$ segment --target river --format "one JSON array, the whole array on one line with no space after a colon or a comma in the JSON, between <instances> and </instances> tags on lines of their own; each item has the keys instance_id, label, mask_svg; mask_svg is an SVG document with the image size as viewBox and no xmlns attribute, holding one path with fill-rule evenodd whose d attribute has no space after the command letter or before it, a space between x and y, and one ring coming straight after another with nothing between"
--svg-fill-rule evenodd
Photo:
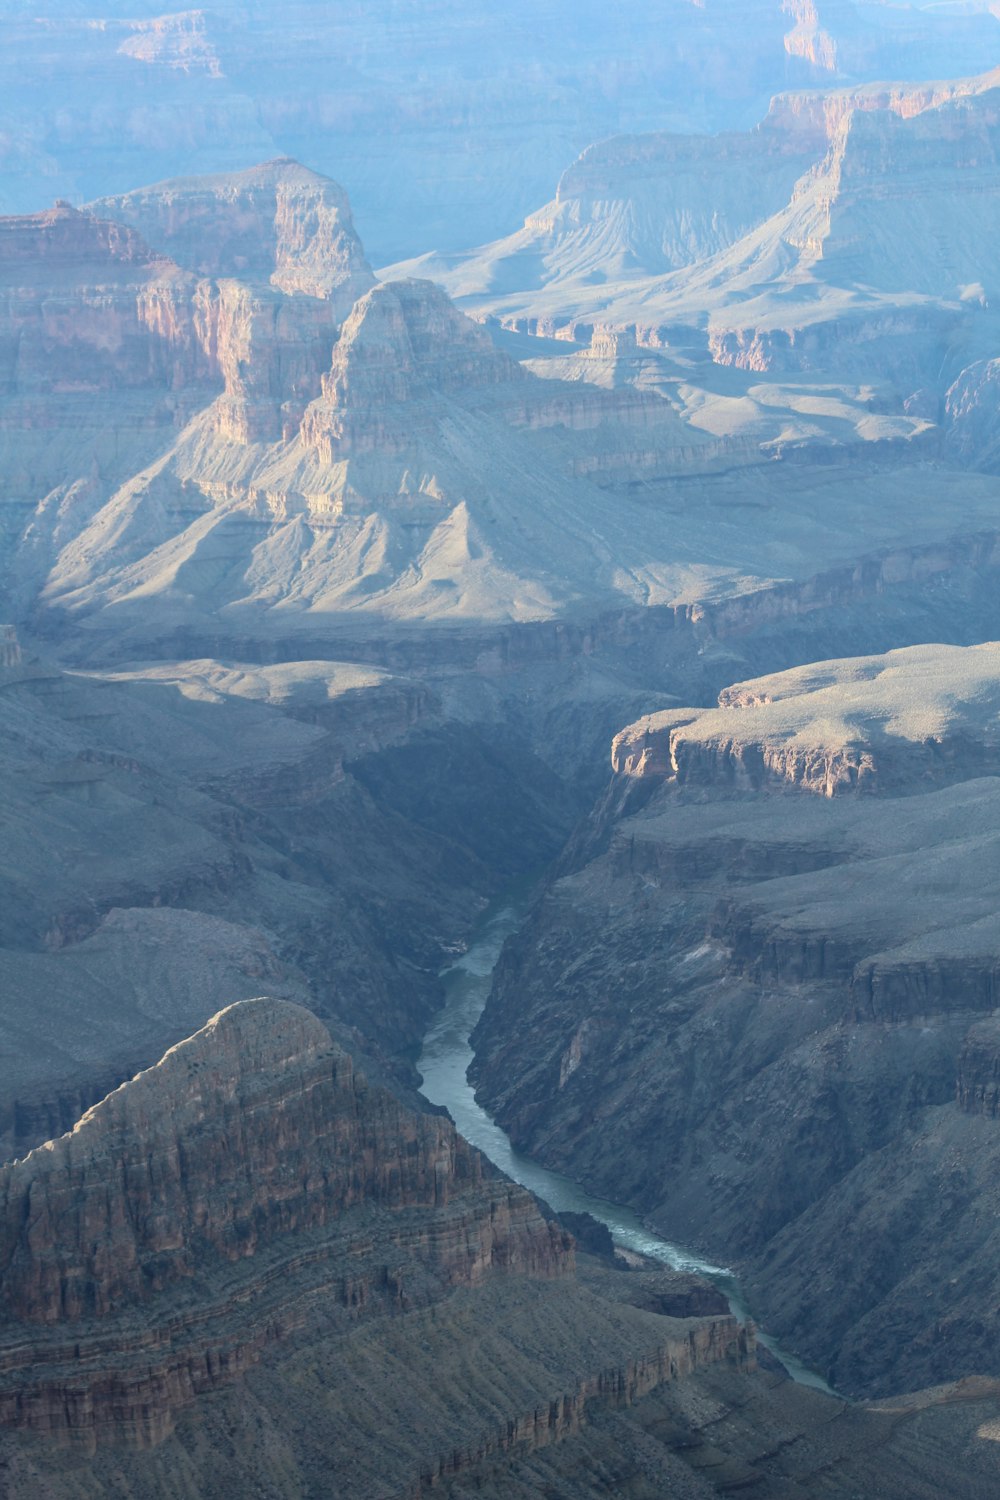
<instances>
[{"instance_id":1,"label":"river","mask_svg":"<svg viewBox=\"0 0 1000 1500\"><path fill-rule=\"evenodd\" d=\"M424 1037L418 1068L423 1078L422 1093L433 1104L446 1106L461 1134L513 1180L531 1190L558 1211L587 1212L607 1226L617 1245L663 1262L676 1269L695 1272L716 1283L725 1294L733 1313L743 1321L750 1315L736 1279L728 1269L713 1264L650 1231L633 1210L592 1196L570 1179L517 1153L502 1128L477 1103L466 1075L474 1054L468 1041L488 998L492 974L505 939L516 930L523 916L526 900L513 896L487 909L474 931L467 952L441 972L446 999ZM780 1361L795 1381L829 1392L829 1385L758 1327L758 1338Z\"/></svg>"}]
</instances>

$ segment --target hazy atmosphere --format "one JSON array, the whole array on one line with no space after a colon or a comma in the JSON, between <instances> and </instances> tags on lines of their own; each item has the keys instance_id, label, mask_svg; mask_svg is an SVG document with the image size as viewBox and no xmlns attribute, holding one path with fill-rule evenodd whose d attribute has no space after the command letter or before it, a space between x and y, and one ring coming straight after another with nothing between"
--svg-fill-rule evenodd
<instances>
[{"instance_id":1,"label":"hazy atmosphere","mask_svg":"<svg viewBox=\"0 0 1000 1500\"><path fill-rule=\"evenodd\" d=\"M1000 2L878 0L230 0L176 13L125 0L0 0L0 1495L22 1500L693 1500L995 1500L1000 1494Z\"/></svg>"}]
</instances>

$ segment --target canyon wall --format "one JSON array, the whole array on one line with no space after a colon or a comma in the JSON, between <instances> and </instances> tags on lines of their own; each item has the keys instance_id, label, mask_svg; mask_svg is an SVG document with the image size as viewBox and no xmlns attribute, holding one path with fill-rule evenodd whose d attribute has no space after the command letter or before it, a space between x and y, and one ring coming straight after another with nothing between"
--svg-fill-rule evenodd
<instances>
[{"instance_id":1,"label":"canyon wall","mask_svg":"<svg viewBox=\"0 0 1000 1500\"><path fill-rule=\"evenodd\" d=\"M880 1394L891 1388L905 1353L909 1380L919 1384L997 1369L976 1278L991 1278L988 1242L974 1225L975 1203L989 1201L995 1078L992 1015L1000 995L993 905L998 845L996 646L930 647L824 663L736 685L710 710L668 710L627 728L615 741L613 786L572 843L498 967L493 994L474 1037L479 1098L506 1126L516 1146L647 1212L664 1231L713 1255L734 1254L759 1315L850 1393ZM950 1220L939 1191L960 1138L968 1155Z\"/></svg>"}]
</instances>

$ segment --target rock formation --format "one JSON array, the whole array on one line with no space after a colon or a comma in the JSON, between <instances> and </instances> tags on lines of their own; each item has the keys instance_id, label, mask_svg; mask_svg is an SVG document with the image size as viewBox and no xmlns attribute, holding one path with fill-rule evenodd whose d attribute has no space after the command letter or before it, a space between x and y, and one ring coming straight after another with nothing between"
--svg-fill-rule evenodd
<instances>
[{"instance_id":1,"label":"rock formation","mask_svg":"<svg viewBox=\"0 0 1000 1500\"><path fill-rule=\"evenodd\" d=\"M443 6L492 75L435 92L434 39L402 3L386 31L393 67L359 44L372 20L350 7L322 29L339 47L336 100L319 44L291 102L283 81L316 21L310 4L286 18L248 129L246 26L236 13L73 20L81 67L98 56L109 119L126 120L146 160L151 121L112 80L146 76L163 136L189 107L191 157L212 128L223 170L122 193L138 171L88 177L96 202L0 218L0 566L10 625L0 628L0 990L0 1463L18 1494L206 1500L218 1493L551 1496L859 1493L909 1484L908 1499L996 1489L996 1212L1000 669L997 635L995 195L998 75L862 86L884 55L926 56L929 38L993 36L995 17L754 0L723 47L713 0L664 18L634 6L618 53L596 11L567 38L560 78L599 68L605 100L631 100L604 131L562 133L558 197L507 241L411 263L374 280L343 188L285 156L245 170L263 134L308 142L362 108L409 120L403 154L462 110L470 143L518 97L544 98L511 20ZM613 731L612 778L504 954L477 1038L479 1089L518 1144L647 1215L668 1235L735 1267L763 1321L854 1397L947 1381L888 1410L789 1388L703 1280L622 1265L584 1219L577 1268L565 1224L486 1166L443 1117L413 1109L416 1045L441 997L441 974L491 896L549 862L599 787ZM733 98L665 119L660 33ZM846 87L785 91L758 129L742 133L779 58L779 84L837 81ZM53 22L3 21L29 68ZM4 151L18 148L14 89ZM60 132L81 117L70 89Z\"/></svg>"},{"instance_id":2,"label":"rock formation","mask_svg":"<svg viewBox=\"0 0 1000 1500\"><path fill-rule=\"evenodd\" d=\"M288 160L281 160L228 176L165 182L152 188L95 203L88 212L134 227L191 272L217 280L218 291L201 293L207 305L204 336L224 381L226 393L218 405L221 434L241 443L269 441L293 431L307 402L316 394L339 326L374 279L353 228L347 197L338 185Z\"/></svg>"},{"instance_id":3,"label":"rock formation","mask_svg":"<svg viewBox=\"0 0 1000 1500\"><path fill-rule=\"evenodd\" d=\"M503 1278L568 1280L573 1270L572 1238L541 1215L527 1192L483 1171L483 1161L443 1117L415 1114L361 1077L312 1013L285 1002L259 998L230 1007L84 1115L69 1134L45 1144L0 1172L4 1269L0 1291L0 1425L92 1451L112 1445L153 1448L169 1436L185 1406L261 1363L274 1367L306 1348L313 1359L331 1356L367 1320L403 1317L464 1295L475 1316L477 1288ZM616 1314L609 1305L602 1330L607 1354L631 1335L663 1329L657 1352L644 1351L619 1371L588 1374L581 1364L579 1389L565 1407L567 1431L578 1427L587 1401L630 1404L661 1384L718 1361L752 1367L747 1339L728 1315L695 1323ZM494 1451L531 1441L518 1422ZM157 1486L166 1475L152 1462L146 1475ZM402 1459L415 1466L420 1446ZM456 1468L454 1454L439 1469Z\"/></svg>"},{"instance_id":4,"label":"rock formation","mask_svg":"<svg viewBox=\"0 0 1000 1500\"><path fill-rule=\"evenodd\" d=\"M997 137L997 73L920 85L873 86L778 96L760 127L744 135L620 137L591 148L564 174L555 201L528 219L523 232L461 255L429 256L403 265L439 280L470 312L522 333L586 344L596 323L633 332L648 357L624 377L668 397L694 427L755 441L769 456L854 442L898 456L904 443L936 452L943 436L936 423L948 397L948 455L964 464L989 461L990 389L973 394L1000 341L993 306L997 267L985 204L993 190ZM534 370L565 373L565 363L540 340ZM718 363L756 378L720 386L709 367ZM816 6L795 7L815 32ZM575 379L601 378L577 361Z\"/></svg>"},{"instance_id":5,"label":"rock formation","mask_svg":"<svg viewBox=\"0 0 1000 1500\"><path fill-rule=\"evenodd\" d=\"M479 1094L520 1148L582 1176L599 1193L627 1195L670 1235L738 1258L763 1321L824 1365L838 1388L870 1394L890 1391L904 1355L913 1385L996 1371L994 1324L979 1293L992 1274L989 1235L975 1226L991 1196L996 1063L992 1021L1000 981L994 921L999 840L996 647L919 647L878 657L820 663L731 687L714 710L668 710L629 727L614 742L614 784L589 830L577 836L522 932L503 954L494 992L475 1037ZM957 1151L964 1162L951 1197L942 1193ZM534 1036L528 1052L513 1039Z\"/></svg>"},{"instance_id":6,"label":"rock formation","mask_svg":"<svg viewBox=\"0 0 1000 1500\"><path fill-rule=\"evenodd\" d=\"M273 1493L293 1495L332 1476L344 1496L462 1494L468 1482L487 1495L538 1493L539 1475L556 1494L604 1495L609 1463L627 1486L655 1481L698 1497L718 1492L700 1479L709 1465L791 1496L817 1472L835 1470L834 1495L905 1463L932 1486L955 1460L969 1421L989 1421L996 1409L996 1382L915 1398L937 1437L927 1455L900 1422L756 1372L752 1333L712 1306L706 1316L678 1316L649 1302L655 1277L589 1262L575 1275L572 1240L519 1188L491 1173L443 1117L415 1114L359 1076L314 1015L295 1005L258 998L232 1006L89 1111L71 1131L0 1170L0 1455L19 1492L102 1497L124 1486L153 1496L205 1494L252 1474ZM795 1435L791 1473L760 1442L774 1429ZM992 1446L986 1443L956 1494L996 1475ZM705 1407L712 1412L713 1447L705 1449ZM822 1433L836 1416L834 1448Z\"/></svg>"},{"instance_id":7,"label":"rock formation","mask_svg":"<svg viewBox=\"0 0 1000 1500\"><path fill-rule=\"evenodd\" d=\"M348 198L338 184L287 159L280 159L241 172L167 181L144 189L96 201L85 210L94 217L128 225L190 272L202 277L239 279L257 285L267 282L286 294L299 294L332 302L333 323L339 324L356 301L375 281L354 230Z\"/></svg>"},{"instance_id":8,"label":"rock formation","mask_svg":"<svg viewBox=\"0 0 1000 1500\"><path fill-rule=\"evenodd\" d=\"M829 797L849 792L907 792L996 772L1000 764L1000 648L991 641L974 647L910 647L881 656L814 664L724 689L714 710L666 710L627 727L613 742L612 769L629 778L674 779L678 786L756 791L767 785L795 787Z\"/></svg>"},{"instance_id":9,"label":"rock formation","mask_svg":"<svg viewBox=\"0 0 1000 1500\"><path fill-rule=\"evenodd\" d=\"M287 1003L257 999L223 1010L204 1029L94 1107L69 1133L3 1169L4 1232L2 1302L7 1375L0 1410L3 1424L93 1444L125 1436L144 1446L170 1432L179 1403L244 1369L268 1341L284 1336L302 1320L309 1299L324 1294L356 1316L386 1296L403 1308L494 1274L560 1275L571 1269L570 1241L540 1218L524 1191L483 1181L479 1157L440 1118L410 1115L389 1095L354 1077L350 1061L311 1013ZM377 1225L375 1256L359 1254L351 1240L363 1231L362 1207ZM58 1337L35 1343L30 1367L24 1365L25 1324L46 1324ZM232 1316L241 1303L256 1306L251 1325ZM74 1344L71 1391L64 1368ZM191 1306L191 1286L200 1287L199 1305ZM350 1279L343 1280L345 1260L354 1260Z\"/></svg>"},{"instance_id":10,"label":"rock formation","mask_svg":"<svg viewBox=\"0 0 1000 1500\"><path fill-rule=\"evenodd\" d=\"M662 8L645 0L632 6L627 26L598 7L589 8L584 26L569 0L546 0L543 14L519 0L502 15L486 4L446 3L430 27L417 0L346 9L331 27L326 7L312 0L279 17L256 6L213 3L171 13L107 3L86 14L60 0L38 19L18 11L2 18L3 93L8 109L0 197L5 212L34 208L40 178L72 202L120 192L127 184L244 166L255 159L292 154L343 180L358 205L379 263L434 247L458 248L506 234L545 195L561 166L589 143L626 130L739 129L760 114L776 90L830 81L829 52L814 55L813 32L830 37L841 79L927 78L971 73L996 49L995 16L936 9L905 10L883 3L798 6L796 15L780 0L754 0L735 15L675 0L665 27ZM459 120L469 150L441 149ZM813 28L798 19L806 9L819 13ZM61 81L51 102L45 90L54 75Z\"/></svg>"}]
</instances>

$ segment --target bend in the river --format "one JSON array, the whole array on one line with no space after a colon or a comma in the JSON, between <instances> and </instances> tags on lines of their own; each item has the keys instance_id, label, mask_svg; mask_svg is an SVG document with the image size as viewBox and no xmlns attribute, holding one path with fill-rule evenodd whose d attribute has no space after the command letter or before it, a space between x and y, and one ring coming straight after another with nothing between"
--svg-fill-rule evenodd
<instances>
[{"instance_id":1,"label":"bend in the river","mask_svg":"<svg viewBox=\"0 0 1000 1500\"><path fill-rule=\"evenodd\" d=\"M725 1268L714 1265L651 1232L633 1210L590 1195L574 1181L516 1152L503 1130L477 1102L466 1074L474 1056L469 1039L489 995L493 971L505 939L515 931L522 917L526 901L511 895L484 912L465 954L441 973L447 999L425 1034L418 1068L423 1077L422 1092L431 1103L446 1106L461 1134L515 1181L532 1191L557 1211L587 1212L607 1226L616 1244L662 1262L675 1269L697 1273L716 1283L724 1292L735 1315L744 1321L749 1313L735 1277ZM758 1340L772 1352L796 1381L829 1392L830 1388L822 1378L776 1344L763 1330L758 1329Z\"/></svg>"}]
</instances>

